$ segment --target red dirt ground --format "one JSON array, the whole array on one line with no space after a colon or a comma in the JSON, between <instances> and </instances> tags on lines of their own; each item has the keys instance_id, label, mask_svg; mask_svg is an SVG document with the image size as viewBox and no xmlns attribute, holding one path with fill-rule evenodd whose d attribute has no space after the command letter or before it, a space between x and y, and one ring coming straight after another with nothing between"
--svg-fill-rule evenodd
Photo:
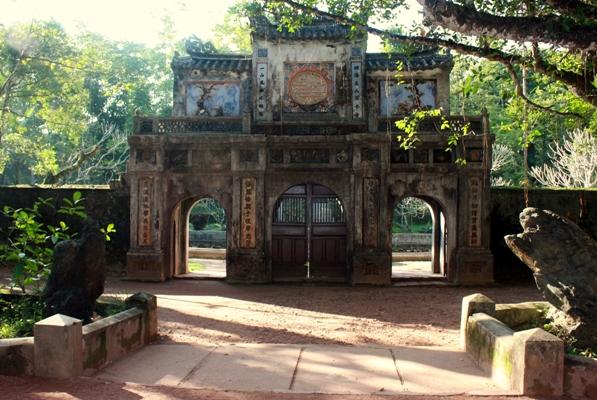
<instances>
[{"instance_id":1,"label":"red dirt ground","mask_svg":"<svg viewBox=\"0 0 597 400\"><path fill-rule=\"evenodd\" d=\"M175 280L162 283L143 283L112 280L107 283L106 293L121 297L141 290L158 295L159 341L224 344L241 342L260 343L379 345L398 346L402 345L457 346L461 302L463 297L480 291L500 303L541 300L539 292L532 286L454 287L362 287L330 286L256 285L233 285L212 281ZM163 387L152 387L133 384L124 385L93 378L82 378L66 380L0 376L0 399L190 399L235 400L273 399L290 400L349 400L397 399L420 400L441 398L432 396L342 396L311 394L248 393ZM453 396L449 399L486 399L487 397Z\"/></svg>"}]
</instances>

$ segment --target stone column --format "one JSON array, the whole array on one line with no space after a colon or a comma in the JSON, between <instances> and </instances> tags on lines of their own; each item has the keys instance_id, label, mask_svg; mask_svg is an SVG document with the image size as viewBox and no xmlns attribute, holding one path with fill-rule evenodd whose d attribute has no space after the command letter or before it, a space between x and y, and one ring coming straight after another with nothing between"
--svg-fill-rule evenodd
<instances>
[{"instance_id":1,"label":"stone column","mask_svg":"<svg viewBox=\"0 0 597 400\"><path fill-rule=\"evenodd\" d=\"M34 370L36 376L59 378L70 378L78 376L82 373L83 363L82 324L80 320L60 314L56 314L34 324L34 362L35 366Z\"/></svg>"}]
</instances>

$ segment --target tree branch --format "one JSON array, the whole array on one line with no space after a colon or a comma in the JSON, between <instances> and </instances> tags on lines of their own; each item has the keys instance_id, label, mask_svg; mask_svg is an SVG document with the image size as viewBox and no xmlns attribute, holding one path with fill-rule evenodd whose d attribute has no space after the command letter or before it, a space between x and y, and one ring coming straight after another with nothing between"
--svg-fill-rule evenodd
<instances>
[{"instance_id":1,"label":"tree branch","mask_svg":"<svg viewBox=\"0 0 597 400\"><path fill-rule=\"evenodd\" d=\"M572 117L582 119L582 115L572 112L563 112L555 109L548 106L544 106L537 103L528 98L524 93L522 85L514 68L512 64L504 64L512 80L515 85L516 94L526 102L530 106L536 109L566 117Z\"/></svg>"},{"instance_id":2,"label":"tree branch","mask_svg":"<svg viewBox=\"0 0 597 400\"><path fill-rule=\"evenodd\" d=\"M590 4L581 1L575 0L545 0L547 4L551 6L554 9L567 15L583 20L597 20L597 8Z\"/></svg>"},{"instance_id":3,"label":"tree branch","mask_svg":"<svg viewBox=\"0 0 597 400\"><path fill-rule=\"evenodd\" d=\"M456 32L476 36L487 35L496 38L520 42L529 41L552 44L562 47L581 50L597 50L597 36L594 24L582 24L569 20L565 20L556 15L547 15L539 17L531 16L512 17L508 16L498 16L477 10L471 7L456 4L450 1L442 0L416 0L423 6L425 18L435 24Z\"/></svg>"},{"instance_id":4,"label":"tree branch","mask_svg":"<svg viewBox=\"0 0 597 400\"><path fill-rule=\"evenodd\" d=\"M528 64L528 59L523 56L488 47L480 47L462 43L451 40L434 37L416 36L410 36L390 32L363 24L351 18L323 11L315 7L305 5L293 0L277 0L276 3L284 3L293 8L306 13L317 15L341 24L350 25L369 33L393 40L414 44L420 44L430 46L440 46L451 49L463 54L471 55L493 61L499 62L505 65L517 64L524 65ZM530 66L535 72L539 72L566 85L575 94L593 106L597 107L597 88L591 84L592 79L582 74L578 74L574 72L561 70L554 66L541 61Z\"/></svg>"}]
</instances>

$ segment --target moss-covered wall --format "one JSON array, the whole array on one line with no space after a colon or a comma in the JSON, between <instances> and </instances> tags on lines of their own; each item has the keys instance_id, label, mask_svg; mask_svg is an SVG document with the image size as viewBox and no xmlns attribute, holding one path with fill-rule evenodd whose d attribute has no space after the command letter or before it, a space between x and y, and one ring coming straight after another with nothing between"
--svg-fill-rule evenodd
<instances>
[{"instance_id":1,"label":"moss-covered wall","mask_svg":"<svg viewBox=\"0 0 597 400\"><path fill-rule=\"evenodd\" d=\"M129 191L112 189L108 186L63 186L59 187L43 186L20 186L0 186L0 210L6 205L16 208L22 208L31 207L37 198L53 198L55 204L60 205L64 197L71 198L74 191L80 191L84 198L84 202L88 215L99 223L103 227L110 223L114 223L116 232L111 234L111 240L107 244L106 253L108 263L117 268L123 268L126 258L126 253L129 247ZM46 223L56 224L60 218L64 219L63 215L55 213L50 209L44 209L44 217ZM0 214L0 241L5 241L10 221ZM67 219L73 230L77 231L80 220L75 219L71 221Z\"/></svg>"},{"instance_id":2,"label":"moss-covered wall","mask_svg":"<svg viewBox=\"0 0 597 400\"><path fill-rule=\"evenodd\" d=\"M522 189L493 188L491 192L491 250L494 256L495 277L498 282L519 282L532 280L532 275L530 271L509 249L502 238L508 234L522 233L522 228L518 219L521 211L525 208L524 193ZM529 206L553 211L572 220L593 237L597 241L597 190L556 190L534 189L529 191Z\"/></svg>"},{"instance_id":3,"label":"moss-covered wall","mask_svg":"<svg viewBox=\"0 0 597 400\"><path fill-rule=\"evenodd\" d=\"M16 187L0 186L0 207L7 205L14 207L30 207L37 198L53 198L61 203L63 197L71 197L74 190L82 192L89 215L100 222L102 226L112 223L116 225L117 232L112 235L112 240L108 244L108 257L111 264L124 264L126 253L129 247L129 196L127 191L111 189L107 186L78 186L54 188L45 186L41 187L20 186ZM491 249L494 255L495 265L495 277L498 282L516 282L531 281L532 277L529 269L517 259L505 245L503 237L508 234L518 233L523 231L517 217L525 206L523 189L511 189L493 188L491 194ZM573 220L597 240L597 190L548 190L536 189L529 191L529 206L552 210ZM7 220L0 214L0 241L6 237ZM47 219L55 223L58 215L47 214Z\"/></svg>"}]
</instances>

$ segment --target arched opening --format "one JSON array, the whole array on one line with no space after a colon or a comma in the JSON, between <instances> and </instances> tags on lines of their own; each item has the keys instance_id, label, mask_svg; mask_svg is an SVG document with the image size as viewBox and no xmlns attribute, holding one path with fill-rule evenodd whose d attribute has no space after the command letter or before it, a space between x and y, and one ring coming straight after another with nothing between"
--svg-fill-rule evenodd
<instances>
[{"instance_id":1,"label":"arched opening","mask_svg":"<svg viewBox=\"0 0 597 400\"><path fill-rule=\"evenodd\" d=\"M425 278L440 279L446 277L446 259L447 237L446 220L443 212L439 204L431 199L415 197L407 197L397 200L393 208L391 228L392 254L392 279L411 279Z\"/></svg>"},{"instance_id":2,"label":"arched opening","mask_svg":"<svg viewBox=\"0 0 597 400\"><path fill-rule=\"evenodd\" d=\"M348 279L347 256L347 232L345 210L341 200L334 192L325 186L314 184L299 184L291 187L278 198L274 207L272 219L272 233L271 258L273 279L279 281L291 281L310 280L334 282L344 282Z\"/></svg>"},{"instance_id":3,"label":"arched opening","mask_svg":"<svg viewBox=\"0 0 597 400\"><path fill-rule=\"evenodd\" d=\"M210 279L226 279L227 220L226 212L217 201L212 198L202 198L195 201L190 207L186 216L186 236L181 240L186 240L187 250L186 265L182 270L180 275L187 277Z\"/></svg>"}]
</instances>

